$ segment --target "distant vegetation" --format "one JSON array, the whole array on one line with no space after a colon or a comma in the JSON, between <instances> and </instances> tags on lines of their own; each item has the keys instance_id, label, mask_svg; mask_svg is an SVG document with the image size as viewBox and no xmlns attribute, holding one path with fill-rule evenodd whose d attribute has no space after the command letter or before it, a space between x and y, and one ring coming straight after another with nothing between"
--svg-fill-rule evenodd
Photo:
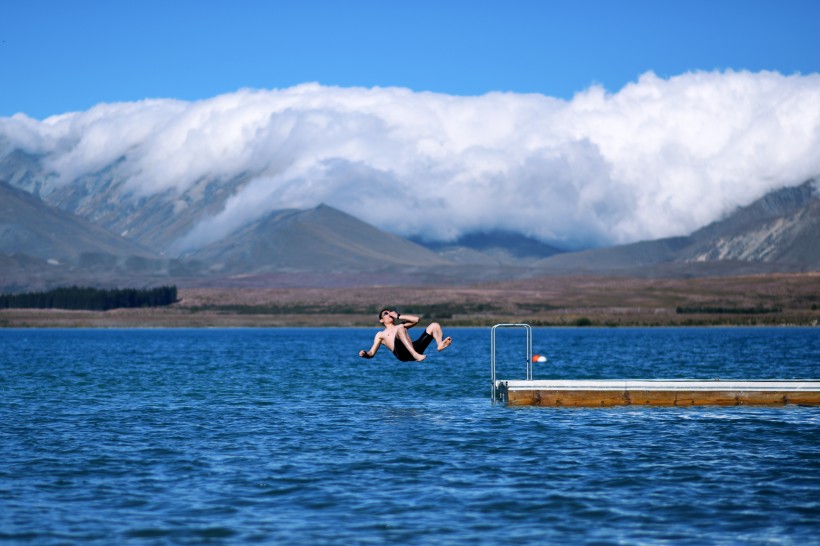
<instances>
[{"instance_id":1,"label":"distant vegetation","mask_svg":"<svg viewBox=\"0 0 820 546\"><path fill-rule=\"evenodd\" d=\"M101 289L73 286L75 287L59 288L44 292L33 292L17 294L0 295L0 308L19 308L85 310L103 311L118 308L155 307L169 305L177 301L177 286L166 286L150 289Z\"/></svg>"},{"instance_id":2,"label":"distant vegetation","mask_svg":"<svg viewBox=\"0 0 820 546\"><path fill-rule=\"evenodd\" d=\"M677 314L759 314L778 313L782 312L782 308L778 307L738 307L707 306L703 307L676 307Z\"/></svg>"},{"instance_id":3,"label":"distant vegetation","mask_svg":"<svg viewBox=\"0 0 820 546\"><path fill-rule=\"evenodd\" d=\"M345 315L360 314L373 317L373 322L377 322L377 316L381 306L369 304L334 304L326 301L309 304L301 303L295 303L279 305L256 305L236 304L206 305L192 306L187 308L191 313L210 312L228 314L261 315ZM469 315L487 313L497 311L501 308L495 305L480 303L445 303L443 304L410 304L397 306L401 312L420 316L427 320L443 320L450 319L455 315Z\"/></svg>"}]
</instances>

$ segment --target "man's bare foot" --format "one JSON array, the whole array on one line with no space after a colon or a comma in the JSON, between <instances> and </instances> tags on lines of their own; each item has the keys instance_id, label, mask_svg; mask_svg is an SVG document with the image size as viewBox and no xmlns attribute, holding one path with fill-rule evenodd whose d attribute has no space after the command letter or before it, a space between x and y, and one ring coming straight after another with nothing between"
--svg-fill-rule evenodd
<instances>
[{"instance_id":1,"label":"man's bare foot","mask_svg":"<svg viewBox=\"0 0 820 546\"><path fill-rule=\"evenodd\" d=\"M426 357L426 355L420 354L418 354L418 355L414 357L417 362L419 362L423 361Z\"/></svg>"},{"instance_id":2,"label":"man's bare foot","mask_svg":"<svg viewBox=\"0 0 820 546\"><path fill-rule=\"evenodd\" d=\"M441 343L438 346L438 351L441 351L449 347L452 342L452 338L450 337L446 337L448 338L443 339Z\"/></svg>"}]
</instances>

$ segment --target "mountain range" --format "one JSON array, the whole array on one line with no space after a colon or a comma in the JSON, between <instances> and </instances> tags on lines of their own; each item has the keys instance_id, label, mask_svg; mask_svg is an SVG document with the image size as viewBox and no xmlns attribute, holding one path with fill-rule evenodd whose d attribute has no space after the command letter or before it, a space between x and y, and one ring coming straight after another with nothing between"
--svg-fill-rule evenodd
<instances>
[{"instance_id":1,"label":"mountain range","mask_svg":"<svg viewBox=\"0 0 820 546\"><path fill-rule=\"evenodd\" d=\"M814 180L775 191L719 220L685 236L570 252L512 232L476 232L449 243L410 240L388 233L327 205L305 210L277 210L198 247L180 248L179 242L200 222L219 213L235 190L250 179L241 175L228 182L204 179L181 195L155 195L149 198L134 195L113 164L70 184L61 184L38 157L14 150L0 157L0 291L17 291L71 284L138 286L173 283L180 285L251 285L255 286L460 283L576 273L646 276L722 275L779 271L820 271L820 200Z\"/></svg>"}]
</instances>

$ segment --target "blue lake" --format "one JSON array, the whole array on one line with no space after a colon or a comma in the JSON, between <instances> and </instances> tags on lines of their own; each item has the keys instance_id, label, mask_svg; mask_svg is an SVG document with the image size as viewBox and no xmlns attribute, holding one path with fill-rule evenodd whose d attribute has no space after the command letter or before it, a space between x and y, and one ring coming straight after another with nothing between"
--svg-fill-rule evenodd
<instances>
[{"instance_id":1,"label":"blue lake","mask_svg":"<svg viewBox=\"0 0 820 546\"><path fill-rule=\"evenodd\" d=\"M432 346L424 363L400 363L384 348L370 361L355 355L371 345L376 329L116 330L0 330L0 542L19 544L223 544L274 543L331 544L820 544L820 407L622 408L602 409L508 408L490 403L490 329L445 329L455 342L442 354ZM820 329L760 328L668 329L578 329L534 329L534 351L548 356L549 362L535 365L535 378L820 378ZM523 333L510 330L499 337L499 378L524 378Z\"/></svg>"}]
</instances>

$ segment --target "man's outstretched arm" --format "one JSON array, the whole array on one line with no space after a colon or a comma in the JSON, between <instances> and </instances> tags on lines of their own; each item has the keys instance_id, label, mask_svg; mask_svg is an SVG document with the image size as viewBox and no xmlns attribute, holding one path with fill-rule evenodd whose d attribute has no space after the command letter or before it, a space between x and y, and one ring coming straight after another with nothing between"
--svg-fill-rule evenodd
<instances>
[{"instance_id":1,"label":"man's outstretched arm","mask_svg":"<svg viewBox=\"0 0 820 546\"><path fill-rule=\"evenodd\" d=\"M374 343L370 350L366 351L361 349L358 353L360 357L368 359L373 358L381 345L381 338L377 335L375 339L374 338Z\"/></svg>"}]
</instances>

